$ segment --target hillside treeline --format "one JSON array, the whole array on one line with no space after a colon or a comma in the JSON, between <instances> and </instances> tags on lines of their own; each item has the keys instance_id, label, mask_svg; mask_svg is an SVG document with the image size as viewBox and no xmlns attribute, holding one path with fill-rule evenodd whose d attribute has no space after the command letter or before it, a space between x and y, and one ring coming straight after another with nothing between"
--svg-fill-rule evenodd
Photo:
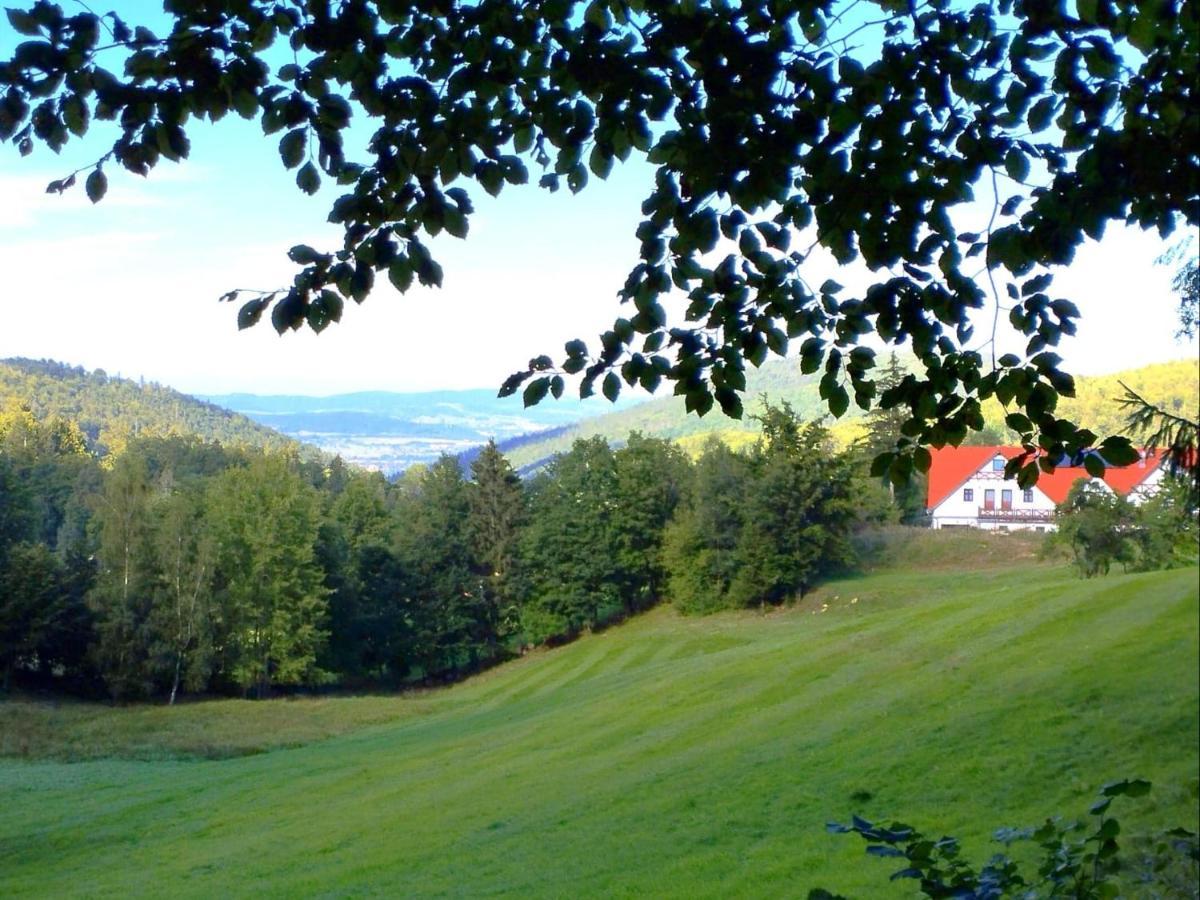
<instances>
[{"instance_id":1,"label":"hillside treeline","mask_svg":"<svg viewBox=\"0 0 1200 900\"><path fill-rule=\"evenodd\" d=\"M0 665L6 683L14 677L120 698L174 698L182 692L262 696L282 688L392 686L457 678L536 645L559 642L667 600L693 612L782 602L851 559L849 536L859 526L897 516L887 492L864 477L863 455L837 451L822 425L802 423L785 407L763 413L764 438L748 453L735 454L716 441L694 462L670 442L633 435L617 450L600 438L581 440L538 475L523 482L493 444L464 469L448 456L391 484L380 475L300 459L294 454L231 449L185 437L134 437L119 456L98 460L76 424L16 410L0 416Z\"/></svg>"},{"instance_id":2,"label":"hillside treeline","mask_svg":"<svg viewBox=\"0 0 1200 900\"><path fill-rule=\"evenodd\" d=\"M754 419L738 421L718 416L698 417L687 412L681 397L650 400L628 409L589 419L557 431L528 436L519 442L505 440L500 447L520 469L569 448L575 438L601 435L614 442L632 431L670 438L690 449L697 449L714 433L736 450L755 442L761 430ZM1128 410L1119 403L1127 386L1165 409L1194 419L1200 406L1200 368L1195 360L1178 360L1112 374L1075 378L1075 397L1061 397L1055 414L1086 426L1100 436L1128 433ZM804 419L814 419L826 411L819 390L820 373L804 376L796 359L772 361L747 373L746 408L754 408L762 397L789 404ZM984 429L967 434L967 443L982 445L1019 443L1019 436L1004 424L1009 411L993 399L983 404ZM835 436L845 446L871 431L871 417L852 404L847 413L831 427ZM893 356L882 362L883 377L880 394L895 381L895 377L920 367L912 356Z\"/></svg>"},{"instance_id":3,"label":"hillside treeline","mask_svg":"<svg viewBox=\"0 0 1200 900\"><path fill-rule=\"evenodd\" d=\"M48 360L0 359L0 407L26 405L38 420L59 419L73 422L86 437L90 448L99 455L120 454L130 440L147 435L200 435L227 445L242 445L282 450L301 446L289 438L246 417L153 382L136 381L111 375L101 369L89 370ZM302 452L316 456L311 448L303 448Z\"/></svg>"}]
</instances>

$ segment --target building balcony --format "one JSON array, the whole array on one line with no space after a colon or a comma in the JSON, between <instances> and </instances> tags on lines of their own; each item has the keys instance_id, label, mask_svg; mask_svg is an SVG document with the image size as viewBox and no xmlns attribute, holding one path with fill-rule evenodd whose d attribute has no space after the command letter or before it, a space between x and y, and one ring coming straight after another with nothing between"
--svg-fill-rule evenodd
<instances>
[{"instance_id":1,"label":"building balcony","mask_svg":"<svg viewBox=\"0 0 1200 900\"><path fill-rule=\"evenodd\" d=\"M1018 508L993 508L979 507L977 511L979 521L1031 523L1054 523L1056 514L1054 510Z\"/></svg>"}]
</instances>

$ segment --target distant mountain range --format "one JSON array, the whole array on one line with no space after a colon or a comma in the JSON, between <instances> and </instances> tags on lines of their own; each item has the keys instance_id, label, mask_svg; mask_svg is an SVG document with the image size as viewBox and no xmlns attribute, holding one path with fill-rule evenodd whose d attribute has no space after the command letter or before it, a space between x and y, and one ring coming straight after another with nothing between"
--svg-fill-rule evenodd
<instances>
[{"instance_id":1,"label":"distant mountain range","mask_svg":"<svg viewBox=\"0 0 1200 900\"><path fill-rule=\"evenodd\" d=\"M817 393L817 377L801 375L797 360L775 360L747 373L746 419L732 420L715 411L702 418L686 412L681 398L624 398L615 406L600 398L549 400L525 410L519 397L500 399L489 389L416 393L364 392L321 397L242 394L210 395L198 399L152 382L134 381L47 360L0 359L0 409L12 403L27 404L39 418L62 416L78 423L99 453L119 453L129 439L138 435L190 434L228 445L297 449L305 455L340 454L346 461L392 474L448 453L468 461L492 437L520 471L532 471L580 438L602 436L616 447L633 431L674 440L694 451L712 434L737 447L754 441L759 430L750 415L760 408L763 396L774 402L787 401L802 418L811 419L827 413ZM1115 401L1127 384L1150 400L1191 418L1200 417L1200 362L1185 359L1104 376L1078 378L1076 398L1063 398L1057 411L1103 435L1122 431L1125 413ZM862 433L862 412L853 407L833 428L838 438L849 439ZM998 403L984 407L990 427L988 441L1009 441Z\"/></svg>"},{"instance_id":2,"label":"distant mountain range","mask_svg":"<svg viewBox=\"0 0 1200 900\"><path fill-rule=\"evenodd\" d=\"M548 401L525 410L519 396L498 398L492 389L411 393L363 392L325 396L233 394L203 396L205 401L233 410L279 432L337 454L349 462L393 474L417 463L429 463L444 453L462 455L492 439L502 442L524 435L558 432L589 418L613 411L614 405L601 398ZM615 406L617 411L628 411L638 400L625 398Z\"/></svg>"}]
</instances>

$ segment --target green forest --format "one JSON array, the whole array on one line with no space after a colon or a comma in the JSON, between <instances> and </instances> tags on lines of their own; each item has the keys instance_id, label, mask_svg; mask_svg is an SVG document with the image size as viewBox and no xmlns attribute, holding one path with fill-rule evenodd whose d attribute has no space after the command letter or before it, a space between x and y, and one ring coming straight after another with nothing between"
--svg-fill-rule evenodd
<instances>
[{"instance_id":1,"label":"green forest","mask_svg":"<svg viewBox=\"0 0 1200 900\"><path fill-rule=\"evenodd\" d=\"M694 463L669 441L633 435L616 451L600 438L579 441L535 478L522 482L492 443L475 458L468 473L449 455L392 483L378 474L302 459L296 452L230 448L193 437L136 437L117 455L96 457L77 425L60 417L40 421L24 409L0 417L0 537L0 656L7 684L14 676L122 699L174 699L182 692L266 696L279 689L425 683L461 677L536 645L560 642L627 617L673 595L681 609L699 611L783 602L852 560L849 537L865 524L896 519L887 492L862 476L861 459L835 448L824 427L800 422L784 407L767 411L765 438L749 453L735 454L717 442Z\"/></svg>"},{"instance_id":2,"label":"green forest","mask_svg":"<svg viewBox=\"0 0 1200 900\"><path fill-rule=\"evenodd\" d=\"M105 426L68 417L75 408L85 417L113 392L138 393L142 388L71 369L29 365L31 387L50 380L58 385L36 414L31 403L10 405L0 417L0 660L3 682L53 686L92 696L174 702L182 693L264 697L283 691L399 687L455 680L541 645L562 643L668 601L685 614L774 606L802 597L824 579L860 566L869 530L900 522L920 523L925 511L923 480L889 486L867 475L872 458L900 436L900 419L879 409L863 419L863 439L844 447L820 421L805 422L787 402L761 407L754 442L736 451L714 437L694 454L666 439L632 432L616 448L601 436L582 438L524 481L493 442L466 463L448 455L397 480L307 455L291 441L236 442L258 432L234 430L229 444L181 433L187 422L127 433L118 446L102 440L144 410L161 416L164 389L152 389L143 407L126 407ZM1171 566L1194 558L1194 533L1183 502L1169 492L1139 510L1073 502L1078 523L1065 529L1059 552L1075 556L1082 573ZM895 361L883 380L905 376Z\"/></svg>"},{"instance_id":3,"label":"green forest","mask_svg":"<svg viewBox=\"0 0 1200 900\"><path fill-rule=\"evenodd\" d=\"M281 450L300 447L296 442L241 415L153 382L123 378L98 369L90 370L49 360L0 359L0 411L26 407L38 420L57 419L72 422L86 438L89 451L101 456L119 454L132 439L143 436L169 437L198 435L227 446L245 446ZM312 448L302 448L302 455L316 455Z\"/></svg>"}]
</instances>

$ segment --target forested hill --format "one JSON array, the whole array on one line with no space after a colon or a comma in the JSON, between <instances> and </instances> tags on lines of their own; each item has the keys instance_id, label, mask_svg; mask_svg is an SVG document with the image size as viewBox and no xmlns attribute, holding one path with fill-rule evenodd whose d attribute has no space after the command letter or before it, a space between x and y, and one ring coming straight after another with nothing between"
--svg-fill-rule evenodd
<instances>
[{"instance_id":1,"label":"forested hill","mask_svg":"<svg viewBox=\"0 0 1200 900\"><path fill-rule=\"evenodd\" d=\"M614 444L622 443L633 430L649 436L682 440L686 445L698 442L710 434L719 433L729 444L749 443L758 432L758 424L749 416L759 410L764 396L776 405L786 400L801 419L809 420L817 418L827 410L818 393L819 374L805 375L800 372L799 360L771 360L758 369L747 370L745 403L746 417L739 421L725 417L717 410L701 418L686 411L682 397L664 397L583 421L545 436L528 435L500 442L499 446L517 468L526 469L536 466L555 454L569 450L575 439L602 436ZM853 404L843 420L855 420L863 414Z\"/></svg>"},{"instance_id":2,"label":"forested hill","mask_svg":"<svg viewBox=\"0 0 1200 900\"><path fill-rule=\"evenodd\" d=\"M673 438L693 450L710 434L717 434L734 447L750 443L758 433L758 423L749 416L760 408L764 395L774 403L788 401L801 419L812 419L828 413L817 392L820 374L802 375L798 359L775 360L747 373L746 417L738 422L715 412L702 418L686 413L682 397L666 397L588 420L546 436L527 436L498 445L516 467L526 470L569 448L576 439L601 436L618 445L634 430L649 436ZM1179 360L1106 375L1076 378L1076 398L1062 398L1057 412L1103 435L1123 432L1126 414L1115 399L1123 395L1122 383L1169 410L1195 419L1200 408L1200 364L1195 360ZM984 406L989 428L975 437L985 443L1005 443L1015 439L1004 426L1002 408L994 401ZM853 403L844 417L832 426L835 435L845 438L859 435L862 412Z\"/></svg>"},{"instance_id":3,"label":"forested hill","mask_svg":"<svg viewBox=\"0 0 1200 900\"><path fill-rule=\"evenodd\" d=\"M99 369L92 371L52 361L15 358L0 360L0 411L11 405L28 405L37 419L59 417L75 422L87 436L91 449L101 454L119 453L130 439L139 435L154 436L192 435L229 446L246 446L276 449L303 445L246 417L156 383L114 377Z\"/></svg>"}]
</instances>

